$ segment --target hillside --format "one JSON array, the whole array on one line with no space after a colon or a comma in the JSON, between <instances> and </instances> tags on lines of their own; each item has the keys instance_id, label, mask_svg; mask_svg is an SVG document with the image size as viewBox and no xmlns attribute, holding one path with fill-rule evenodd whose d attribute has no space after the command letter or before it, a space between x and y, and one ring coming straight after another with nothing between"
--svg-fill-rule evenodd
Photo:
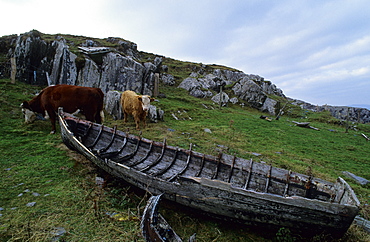
<instances>
[{"instance_id":1,"label":"hillside","mask_svg":"<svg viewBox=\"0 0 370 242\"><path fill-rule=\"evenodd\" d=\"M328 111L341 122L348 121L359 123L370 123L370 113L368 109L355 107L317 106L299 100L295 100L285 96L282 90L271 82L256 74L248 74L228 67L217 65L208 65L177 60L156 54L146 53L138 50L135 43L119 38L110 37L102 39L62 34L52 35L40 33L37 29L32 31L18 35L4 36L0 38L0 77L10 78L11 70L11 56L16 61L13 67L15 79L27 83L41 85L66 83L75 85L100 87L106 93L111 90L123 91L129 89L139 93L152 95L154 90L155 74L159 74L159 80L167 85L186 89L190 95L200 98L211 98L215 102L219 102L220 96L224 105L230 103L249 106L274 116L281 111L288 111L290 105L316 112ZM288 110L279 110L284 106Z\"/></svg>"},{"instance_id":2,"label":"hillside","mask_svg":"<svg viewBox=\"0 0 370 242\"><path fill-rule=\"evenodd\" d=\"M356 122L344 122L332 117L329 111L317 112L311 111L292 104L287 104L280 119L257 109L245 101L220 105L209 97L201 98L190 95L188 90L177 87L192 73L197 73L197 80L219 69L223 73L238 73L239 71L227 67L186 62L154 54L131 50L122 46L121 50L137 61L132 63L131 69L138 72L145 64L151 68L156 58L162 58L161 67L168 67L165 73L174 77L167 83L162 80L159 87L160 93L154 105L164 111L164 120L148 124L148 128L143 131L143 136L150 139L161 141L165 138L170 145L186 148L192 143L195 151L216 155L221 151L246 158L303 173L310 168L314 176L331 181L343 175L342 171L348 171L369 180L370 161L368 157L369 143L362 137L362 133L370 135L370 125ZM18 105L24 100L28 100L43 87L46 83L29 83L32 78L27 81L11 84L9 79L0 79L1 93L0 101L1 109L0 132L3 138L0 144L1 156L5 158L1 164L0 175L5 178L0 190L3 200L0 221L0 235L13 240L32 237L31 241L39 241L51 237L49 231L56 227L63 227L69 232L62 237L69 241L77 241L83 238L87 241L121 240L126 241L140 240L139 217L144 205L143 194L138 195L132 192L127 185L113 179L109 180L107 187L102 190L95 185L95 177L104 175L85 160L79 158L77 163L66 155L77 157L76 153L63 149L59 135L48 135L50 128L50 122L38 121L30 125L24 125ZM283 230L268 233L256 232L254 228L230 225L198 216L188 211L179 211L169 205L162 211L173 227L185 239L196 231L199 241L246 241L263 239L268 240L301 240L300 236ZM362 203L361 215L369 220L369 210L370 194L369 185L361 186L348 177L347 179ZM77 58L84 58L84 67L77 65L80 72L87 64L93 66L92 62L78 52L77 43L84 43L91 38L63 35L72 51L76 51L76 63L80 63ZM369 241L369 236L356 226L352 226L343 240ZM130 129L132 133L138 134L131 119L127 125L107 113L106 126L116 125L123 130ZM307 121L318 130L297 127L292 121ZM107 216L107 212L121 214L125 214L120 222ZM223 91L230 96L234 93L234 84L223 86ZM51 47L55 36L41 35ZM43 195L36 197L24 191L27 189ZM37 206L29 208L24 205L37 200ZM268 95L270 99L286 100L282 97ZM147 84L149 79L143 74L140 80ZM105 46L113 43L94 39ZM260 115L268 115L272 120L261 119ZM330 238L320 237L313 240L322 241ZM205 92L209 91L201 87L200 91ZM221 90L211 91L215 95ZM43 80L41 75L35 80ZM43 196L49 194L47 201ZM127 42L128 47L134 44ZM62 75L54 74L62 79Z\"/></svg>"},{"instance_id":3,"label":"hillside","mask_svg":"<svg viewBox=\"0 0 370 242\"><path fill-rule=\"evenodd\" d=\"M80 158L72 152L67 153L78 162L67 157L66 149L62 149L60 135L49 135L50 123L46 121L38 121L30 125L24 125L18 103L31 98L33 93L41 88L20 83L13 85L6 79L1 81L1 129L2 140L0 147L3 159L0 171L4 178L0 190L2 199L1 234L6 238L28 238L32 235L31 241L42 241L51 236L48 231L60 226L69 232L63 237L69 241L85 239L90 241L125 240L140 240L139 223L138 217L145 203L142 199L143 194L136 195L128 190L129 186L111 178L107 182L106 188L102 191L95 183L95 176L107 177L85 160ZM369 125L359 125L359 131L349 130L347 134L344 127L323 122L327 117L318 116L314 113L304 113L313 126L321 131L294 126L291 121L301 119L294 116L284 116L270 122L260 118L261 113L251 108L244 108L237 105L220 108L209 100L204 100L189 96L183 89L162 89L167 97L159 99L159 105L165 112L164 120L157 123L149 123L143 134L146 138L162 141L166 137L168 144L187 148L191 142L195 145L193 150L216 155L220 149L224 152L304 173L310 166L314 176L333 181L345 170L369 179L368 144L361 136L361 132L370 133ZM261 233L252 228L239 226L229 226L222 222L200 217L188 211L179 211L171 205L164 205L162 212L180 235L186 239L196 231L199 241L246 241L262 239L268 240L280 238L301 240L300 235L293 235L288 231ZM362 216L369 219L369 186L360 186L351 179L347 179L362 203ZM343 240L354 238L358 241L365 241L369 238L354 225L348 232ZM104 125L111 126L116 125L124 131L127 127L134 131L134 123L132 118L126 126L119 120L114 120L108 115ZM106 212L118 214L131 214L121 220L111 220ZM26 191L35 192L43 196L36 197ZM25 204L36 202L34 207L28 208ZM176 114L181 119L175 120L170 113ZM326 237L320 237L316 240L324 241ZM209 129L211 133L204 130Z\"/></svg>"}]
</instances>

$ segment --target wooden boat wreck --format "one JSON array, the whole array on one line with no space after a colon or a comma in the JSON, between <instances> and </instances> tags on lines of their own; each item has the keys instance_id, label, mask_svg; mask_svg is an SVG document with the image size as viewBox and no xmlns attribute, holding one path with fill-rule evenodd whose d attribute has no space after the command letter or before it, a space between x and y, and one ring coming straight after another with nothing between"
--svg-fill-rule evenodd
<instances>
[{"instance_id":1,"label":"wooden boat wreck","mask_svg":"<svg viewBox=\"0 0 370 242\"><path fill-rule=\"evenodd\" d=\"M308 232L312 234L329 233L339 237L345 233L358 213L360 204L354 192L344 179L339 177L335 183L261 163L221 153L217 157L200 153L193 150L192 145L187 149L170 146L165 141L159 142L150 140L123 132L113 128L83 120L64 112L60 108L59 117L62 139L67 146L79 152L98 166L110 174L123 179L133 185L154 195L162 194L165 199L224 218L243 222L250 225L269 225L289 228L297 231Z\"/></svg>"},{"instance_id":2,"label":"wooden boat wreck","mask_svg":"<svg viewBox=\"0 0 370 242\"><path fill-rule=\"evenodd\" d=\"M144 210L141 221L141 227L143 235L146 241L151 242L151 241L164 242L182 242L182 240L158 211L158 207L162 194L150 197ZM188 240L190 242L196 241L194 233Z\"/></svg>"}]
</instances>

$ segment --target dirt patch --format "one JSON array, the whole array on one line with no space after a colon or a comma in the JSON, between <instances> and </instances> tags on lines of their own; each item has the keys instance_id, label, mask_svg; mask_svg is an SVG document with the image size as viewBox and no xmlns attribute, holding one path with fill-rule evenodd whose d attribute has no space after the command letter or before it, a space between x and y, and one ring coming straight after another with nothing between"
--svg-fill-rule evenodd
<instances>
[{"instance_id":1,"label":"dirt patch","mask_svg":"<svg viewBox=\"0 0 370 242\"><path fill-rule=\"evenodd\" d=\"M96 171L96 167L92 162L82 155L77 152L70 149L63 143L61 143L55 147L66 152L67 156L71 159L75 161L74 165L73 167L75 168L82 165L86 169L87 169L89 173L92 172Z\"/></svg>"}]
</instances>

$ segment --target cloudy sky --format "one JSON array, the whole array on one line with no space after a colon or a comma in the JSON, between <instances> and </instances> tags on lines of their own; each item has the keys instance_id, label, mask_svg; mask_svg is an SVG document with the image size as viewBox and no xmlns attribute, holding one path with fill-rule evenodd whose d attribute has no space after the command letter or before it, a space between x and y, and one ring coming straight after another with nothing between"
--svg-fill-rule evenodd
<instances>
[{"instance_id":1,"label":"cloudy sky","mask_svg":"<svg viewBox=\"0 0 370 242\"><path fill-rule=\"evenodd\" d=\"M1 15L0 36L27 32L34 29L44 33L53 34L61 33L101 38L112 37L119 37L135 42L139 50L153 53L181 60L209 64L220 64L238 69L248 74L257 74L271 81L284 91L287 96L320 105L346 105L363 104L370 105L370 6L368 0L335 0L331 1L319 0L177 0L88 0L65 0L61 1L47 0L0 0Z\"/></svg>"}]
</instances>

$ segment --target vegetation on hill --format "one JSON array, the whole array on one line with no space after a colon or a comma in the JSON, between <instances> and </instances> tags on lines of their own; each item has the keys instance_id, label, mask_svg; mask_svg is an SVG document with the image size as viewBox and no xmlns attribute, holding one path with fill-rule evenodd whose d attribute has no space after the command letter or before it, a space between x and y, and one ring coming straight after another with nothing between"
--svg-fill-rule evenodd
<instances>
[{"instance_id":1,"label":"vegetation on hill","mask_svg":"<svg viewBox=\"0 0 370 242\"><path fill-rule=\"evenodd\" d=\"M50 125L49 121L38 121L30 125L23 124L23 118L19 106L22 101L30 99L41 87L27 85L22 83L10 84L9 80L3 78L0 82L0 99L1 107L0 132L1 136L0 149L2 159L0 173L2 178L0 193L1 200L0 235L2 241L46 241L56 236L51 233L60 227L66 231L62 236L63 241L142 241L139 223L139 219L147 198L143 193L133 192L128 185L114 178L107 179L105 174L74 152L65 148L59 135L49 135ZM361 137L361 133L370 133L369 125L358 124L356 130L351 129L346 133L346 128L325 122L327 115L300 111L270 122L259 118L262 114L252 109L233 105L221 109L209 100L198 99L190 96L183 90L172 87L161 87L161 91L167 98L159 98L155 104L165 110L165 120L158 123L149 123L147 129L143 130L144 137L156 140L166 138L169 144L187 148L191 142L195 145L194 149L203 153L215 154L221 151L269 163L275 166L286 168L305 173L308 167L312 168L314 176L333 181L346 170L368 179L370 167L368 156L369 143ZM301 240L300 236L291 234L288 230L283 229L269 234L257 232L252 228L245 226L231 226L222 222L198 216L188 211L179 210L172 204L164 204L161 211L174 228L184 239L196 232L198 241L243 241L292 239ZM362 203L362 216L369 219L369 185L364 187L347 178ZM353 225L343 240L367 241L370 237ZM121 129L130 128L132 133L137 133L132 118L126 125L120 120L114 120L108 116L105 124L109 126L117 125ZM320 131L298 127L293 124L292 120L301 121L310 121L312 126L317 127ZM95 176L103 177L107 180L103 189L95 181ZM318 237L313 240L324 240L328 237ZM172 113L180 119L175 120ZM208 128L212 133L204 132Z\"/></svg>"},{"instance_id":2,"label":"vegetation on hill","mask_svg":"<svg viewBox=\"0 0 370 242\"><path fill-rule=\"evenodd\" d=\"M0 241L49 241L53 238L62 241L142 241L139 223L148 195L134 190L122 181L108 176L88 161L63 145L59 133L50 136L50 121L39 121L25 126L19 105L22 101L31 99L42 87L28 85L21 83L11 84L9 79L0 79L0 156L2 160L0 164ZM313 176L334 182L345 170L370 180L369 142L362 137L361 132L370 136L370 124L344 123L334 118L327 112L317 113L305 110L293 105L288 105L284 108L285 114L278 120L271 116L271 122L260 118L263 114L245 105L233 104L221 108L209 99L200 99L190 96L185 90L175 87L192 72L204 68L208 73L215 69L232 69L227 67L197 63L185 62L162 56L164 65L168 66L169 73L175 77L176 86L160 86L161 97L153 104L165 111L164 120L157 123L149 123L147 128L142 131L145 138L161 141L166 138L169 145L188 148L190 143L194 145L193 149L200 152L215 155L222 152L246 158L303 173L311 169ZM173 204L163 204L161 212L180 236L184 239L197 232L197 241L256 241L260 240L287 241L300 241L304 239L282 227L279 231L261 232L251 227L226 223L208 218L201 217L189 211L180 210ZM370 185L362 186L348 178L347 180L354 190L362 204L361 216L370 220ZM352 226L342 241L370 241L370 236L356 226ZM125 124L106 115L105 126L117 125L119 129L125 130L129 128L131 133L138 134L132 118ZM62 35L71 45L71 50L78 54L77 46L90 38L82 36ZM143 63L154 59L157 55L140 51L138 61ZM296 126L292 121L307 122L320 131ZM104 46L117 47L115 44L104 39L92 39ZM55 35L40 34L45 41L55 40ZM331 240L325 236L318 236L310 240L317 241ZM96 176L106 179L102 188L96 181ZM6 62L5 56L0 56L0 62ZM60 236L53 233L59 229Z\"/></svg>"}]
</instances>

